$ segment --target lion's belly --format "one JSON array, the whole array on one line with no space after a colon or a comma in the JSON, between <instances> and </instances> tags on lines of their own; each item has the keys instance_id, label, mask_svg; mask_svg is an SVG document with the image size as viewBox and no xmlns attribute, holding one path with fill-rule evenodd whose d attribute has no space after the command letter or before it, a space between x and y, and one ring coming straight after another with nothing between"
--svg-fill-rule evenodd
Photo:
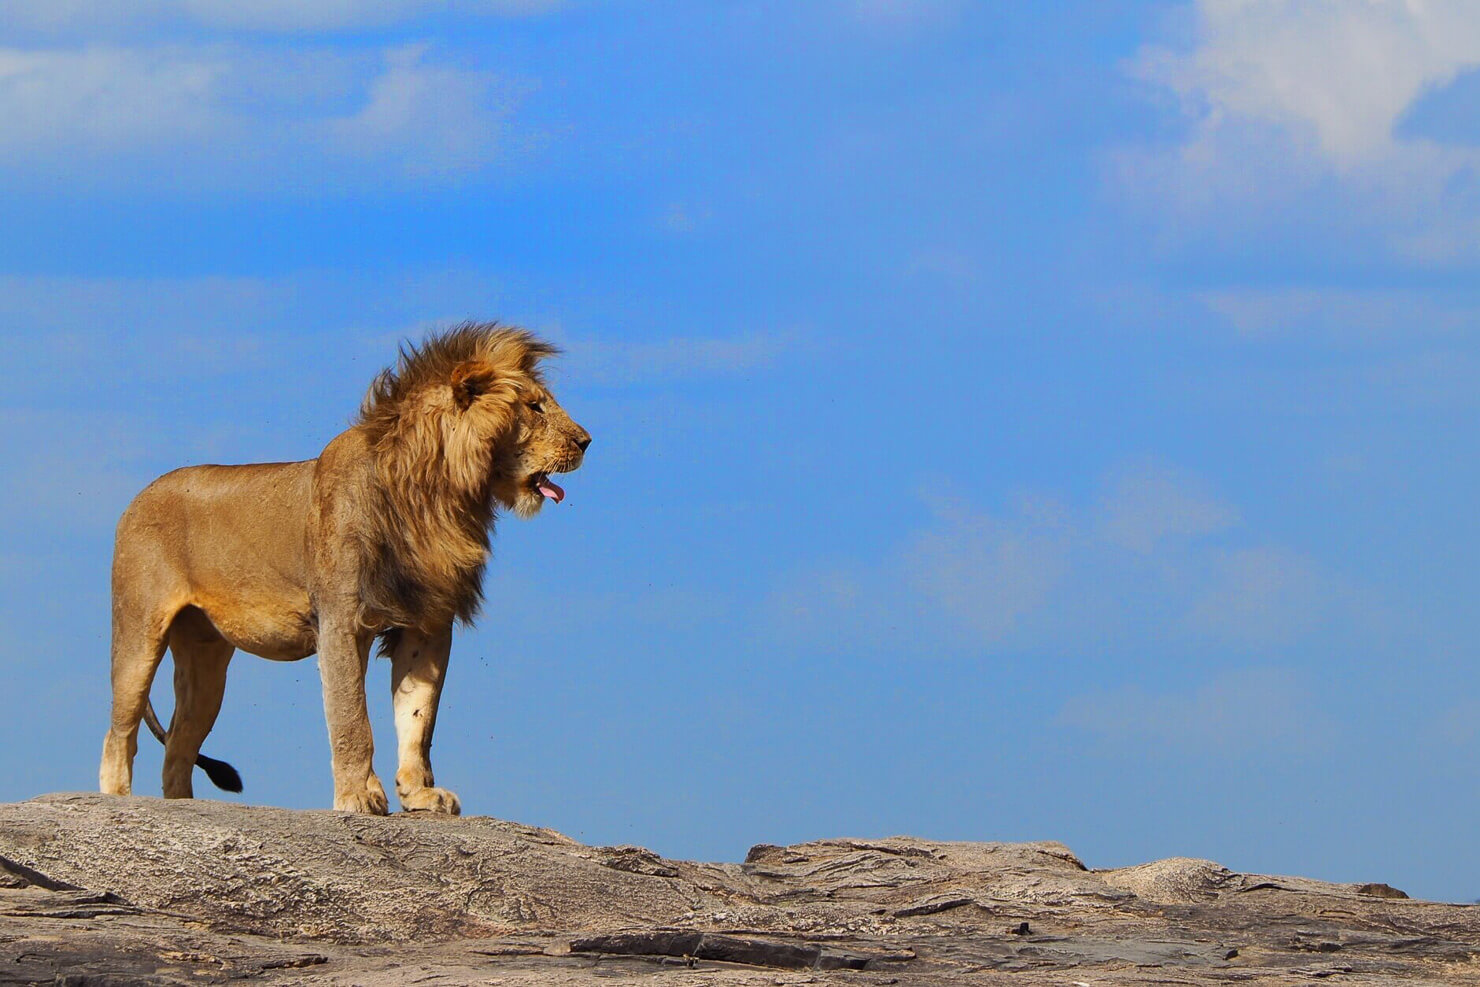
<instances>
[{"instance_id":1,"label":"lion's belly","mask_svg":"<svg viewBox=\"0 0 1480 987\"><path fill-rule=\"evenodd\" d=\"M199 601L196 605L202 609L220 634L237 649L272 660L291 661L302 659L314 653L317 646L306 595L301 601L243 599L228 601Z\"/></svg>"}]
</instances>

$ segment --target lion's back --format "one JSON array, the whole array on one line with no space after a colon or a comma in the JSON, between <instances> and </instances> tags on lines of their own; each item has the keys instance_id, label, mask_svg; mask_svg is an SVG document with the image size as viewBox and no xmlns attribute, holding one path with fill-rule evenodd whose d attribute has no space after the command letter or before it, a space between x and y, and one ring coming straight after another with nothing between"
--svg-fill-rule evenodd
<instances>
[{"instance_id":1,"label":"lion's back","mask_svg":"<svg viewBox=\"0 0 1480 987\"><path fill-rule=\"evenodd\" d=\"M169 572L191 586L249 585L261 581L291 580L305 568L305 534L312 492L314 460L297 462L236 465L202 465L179 468L156 479L135 497L120 519L116 535L114 565L115 577L140 569Z\"/></svg>"}]
</instances>

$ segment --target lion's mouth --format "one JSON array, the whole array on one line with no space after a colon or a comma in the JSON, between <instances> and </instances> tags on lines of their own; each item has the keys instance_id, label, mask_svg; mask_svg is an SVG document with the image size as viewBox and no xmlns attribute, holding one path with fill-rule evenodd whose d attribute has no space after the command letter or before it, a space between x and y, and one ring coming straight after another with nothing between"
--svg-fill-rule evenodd
<instances>
[{"instance_id":1,"label":"lion's mouth","mask_svg":"<svg viewBox=\"0 0 1480 987\"><path fill-rule=\"evenodd\" d=\"M565 496L565 492L563 488L552 480L546 473L537 473L531 479L531 484L536 491L546 498L558 503L562 502Z\"/></svg>"}]
</instances>

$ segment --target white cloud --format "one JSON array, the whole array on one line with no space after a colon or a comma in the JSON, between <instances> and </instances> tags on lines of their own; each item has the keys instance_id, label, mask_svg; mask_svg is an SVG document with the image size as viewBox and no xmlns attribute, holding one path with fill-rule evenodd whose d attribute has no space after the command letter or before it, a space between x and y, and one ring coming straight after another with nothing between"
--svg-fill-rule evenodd
<instances>
[{"instance_id":1,"label":"white cloud","mask_svg":"<svg viewBox=\"0 0 1480 987\"><path fill-rule=\"evenodd\" d=\"M3 8L11 27L49 32L96 31L134 26L147 27L176 22L220 28L266 31L315 31L383 26L433 14L453 13L469 17L494 16L523 16L546 12L558 6L561 0L251 0L130 0L125 4L110 0L7 0Z\"/></svg>"},{"instance_id":2,"label":"white cloud","mask_svg":"<svg viewBox=\"0 0 1480 987\"><path fill-rule=\"evenodd\" d=\"M1313 696L1289 669L1255 668L1224 673L1191 693L1152 693L1137 684L1069 699L1059 711L1054 723L1091 733L1105 741L1136 744L1178 752L1188 749L1219 750L1297 746L1306 748L1328 746L1336 733L1333 719L1317 708Z\"/></svg>"},{"instance_id":3,"label":"white cloud","mask_svg":"<svg viewBox=\"0 0 1480 987\"><path fill-rule=\"evenodd\" d=\"M224 135L231 121L217 104L221 80L233 71L232 60L222 52L200 51L188 54L167 48L146 52L112 48L89 48L72 51L40 51L0 50L0 160L66 146L91 151L152 144L170 144L186 138L205 143Z\"/></svg>"},{"instance_id":4,"label":"white cloud","mask_svg":"<svg viewBox=\"0 0 1480 987\"><path fill-rule=\"evenodd\" d=\"M1196 5L1200 20L1199 42L1191 52L1175 53L1163 48L1147 49L1139 59L1138 70L1145 78L1168 85L1184 98L1206 132L1238 119L1264 121L1309 137L1327 158L1345 164L1389 151L1396 121L1422 92L1453 80L1462 70L1480 64L1480 22L1472 0L1202 0Z\"/></svg>"},{"instance_id":5,"label":"white cloud","mask_svg":"<svg viewBox=\"0 0 1480 987\"><path fill-rule=\"evenodd\" d=\"M410 174L447 173L475 169L495 158L503 142L504 124L520 94L491 73L424 64L425 46L416 45L387 51L384 71L369 84L366 105L352 116L325 121L333 146L358 158L391 155L401 160L404 170Z\"/></svg>"},{"instance_id":6,"label":"white cloud","mask_svg":"<svg viewBox=\"0 0 1480 987\"><path fill-rule=\"evenodd\" d=\"M1174 145L1123 148L1111 155L1113 180L1130 203L1164 218L1163 247L1181 250L1190 240L1220 248L1278 243L1285 253L1298 249L1318 254L1323 263L1372 253L1418 265L1470 264L1480 259L1473 234L1480 222L1465 176L1480 163L1480 151L1406 133L1397 125L1418 101L1480 65L1480 23L1472 0L1195 0L1197 28L1191 47L1147 46L1129 66L1130 73L1176 96L1189 129Z\"/></svg>"},{"instance_id":7,"label":"white cloud","mask_svg":"<svg viewBox=\"0 0 1480 987\"><path fill-rule=\"evenodd\" d=\"M127 176L162 182L288 182L300 186L354 178L356 166L375 179L472 172L493 162L502 153L509 116L527 86L480 70L437 62L424 47L391 48L375 55L347 55L325 50L276 51L263 48L220 46L134 48L95 45L72 49L0 49L0 164L93 184Z\"/></svg>"}]
</instances>

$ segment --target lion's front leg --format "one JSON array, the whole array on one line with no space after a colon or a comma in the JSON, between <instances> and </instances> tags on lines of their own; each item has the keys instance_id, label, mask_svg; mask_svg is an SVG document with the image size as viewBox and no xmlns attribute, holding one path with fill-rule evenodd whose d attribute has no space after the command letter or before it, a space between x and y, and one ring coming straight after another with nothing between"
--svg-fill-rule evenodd
<instances>
[{"instance_id":1,"label":"lion's front leg","mask_svg":"<svg viewBox=\"0 0 1480 987\"><path fill-rule=\"evenodd\" d=\"M373 739L366 701L365 680L372 636L362 630L351 629L350 622L321 617L319 640L319 660L328 730L331 744L335 810L388 814L388 800L383 787L373 770Z\"/></svg>"},{"instance_id":2,"label":"lion's front leg","mask_svg":"<svg viewBox=\"0 0 1480 987\"><path fill-rule=\"evenodd\" d=\"M399 749L399 765L396 777L396 789L403 810L460 814L460 804L456 794L435 786L429 758L439 701L451 647L451 630L449 626L432 633L402 630L392 653L392 694Z\"/></svg>"}]
</instances>

